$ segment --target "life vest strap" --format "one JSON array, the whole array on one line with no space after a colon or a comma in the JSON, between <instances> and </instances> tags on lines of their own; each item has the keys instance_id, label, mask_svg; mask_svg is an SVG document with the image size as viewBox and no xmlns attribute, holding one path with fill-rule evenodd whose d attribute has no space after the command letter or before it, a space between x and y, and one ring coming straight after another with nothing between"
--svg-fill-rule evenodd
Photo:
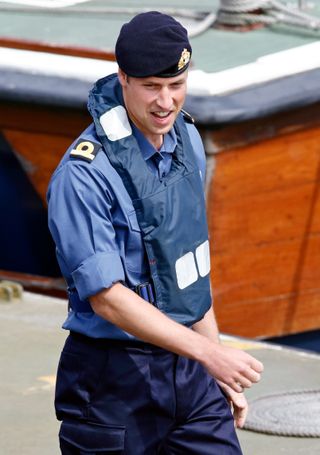
<instances>
[{"instance_id":1,"label":"life vest strap","mask_svg":"<svg viewBox=\"0 0 320 455\"><path fill-rule=\"evenodd\" d=\"M134 290L137 294L145 300L152 304L155 303L155 293L154 293L152 284L150 282L147 282L140 284L135 287Z\"/></svg>"}]
</instances>

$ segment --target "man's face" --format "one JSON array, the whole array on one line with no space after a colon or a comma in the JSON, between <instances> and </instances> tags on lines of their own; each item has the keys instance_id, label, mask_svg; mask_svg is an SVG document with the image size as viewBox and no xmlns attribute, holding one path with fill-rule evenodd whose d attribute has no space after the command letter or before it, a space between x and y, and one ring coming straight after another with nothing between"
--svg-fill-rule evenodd
<instances>
[{"instance_id":1,"label":"man's face","mask_svg":"<svg viewBox=\"0 0 320 455\"><path fill-rule=\"evenodd\" d=\"M171 129L176 118L183 105L186 96L187 76L187 71L177 76L169 78L150 77L144 78L139 78L129 77L119 69L119 79L123 89L123 94L125 103L129 117L149 141L157 148L161 147L163 139L163 135Z\"/></svg>"}]
</instances>

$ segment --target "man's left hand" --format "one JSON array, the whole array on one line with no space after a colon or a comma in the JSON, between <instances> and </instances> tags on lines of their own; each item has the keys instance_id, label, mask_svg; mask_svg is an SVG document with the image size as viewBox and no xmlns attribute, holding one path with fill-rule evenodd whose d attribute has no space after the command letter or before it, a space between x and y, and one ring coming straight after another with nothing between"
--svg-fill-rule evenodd
<instances>
[{"instance_id":1,"label":"man's left hand","mask_svg":"<svg viewBox=\"0 0 320 455\"><path fill-rule=\"evenodd\" d=\"M243 428L247 415L248 411L248 404L244 393L235 392L232 388L220 381L217 381L219 385L229 400L235 422L235 426L238 428Z\"/></svg>"}]
</instances>

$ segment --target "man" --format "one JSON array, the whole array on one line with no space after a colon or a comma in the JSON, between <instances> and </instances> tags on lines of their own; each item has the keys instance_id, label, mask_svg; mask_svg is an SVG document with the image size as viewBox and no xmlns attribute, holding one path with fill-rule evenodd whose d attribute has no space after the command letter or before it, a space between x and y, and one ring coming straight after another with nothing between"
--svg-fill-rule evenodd
<instances>
[{"instance_id":1,"label":"man","mask_svg":"<svg viewBox=\"0 0 320 455\"><path fill-rule=\"evenodd\" d=\"M50 230L56 243L58 260L68 285L70 308L64 327L70 331L59 362L55 402L57 417L61 420L60 445L63 454L109 453L130 455L181 454L241 454L229 403L233 406L236 425L243 426L248 407L242 390L259 381L263 365L247 353L220 345L211 301L209 275L210 270L208 237L203 190L205 159L202 143L190 117L181 110L184 102L191 49L186 30L171 17L157 12L139 14L122 27L115 47L119 73L98 81L90 94L88 106L94 122L70 148L52 177L48 193Z\"/></svg>"}]
</instances>

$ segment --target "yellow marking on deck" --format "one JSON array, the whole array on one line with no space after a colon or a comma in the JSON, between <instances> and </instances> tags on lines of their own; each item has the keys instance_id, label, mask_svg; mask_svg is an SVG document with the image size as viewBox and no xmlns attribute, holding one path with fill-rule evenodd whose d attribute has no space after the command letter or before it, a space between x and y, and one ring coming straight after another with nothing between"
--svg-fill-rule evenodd
<instances>
[{"instance_id":1,"label":"yellow marking on deck","mask_svg":"<svg viewBox=\"0 0 320 455\"><path fill-rule=\"evenodd\" d=\"M251 350L262 349L266 347L263 343L253 342L241 340L232 340L228 339L226 340L222 340L223 344L231 347L240 349L245 350Z\"/></svg>"},{"instance_id":2,"label":"yellow marking on deck","mask_svg":"<svg viewBox=\"0 0 320 455\"><path fill-rule=\"evenodd\" d=\"M46 376L41 376L37 378L38 381L42 381L46 383L46 384L51 386L54 387L56 382L56 376L54 375L50 375Z\"/></svg>"},{"instance_id":3,"label":"yellow marking on deck","mask_svg":"<svg viewBox=\"0 0 320 455\"><path fill-rule=\"evenodd\" d=\"M30 387L26 389L23 393L25 395L35 394L41 392L52 392L54 389L56 381L56 376L54 375L50 375L46 376L41 376L36 378L38 382L35 386Z\"/></svg>"}]
</instances>

